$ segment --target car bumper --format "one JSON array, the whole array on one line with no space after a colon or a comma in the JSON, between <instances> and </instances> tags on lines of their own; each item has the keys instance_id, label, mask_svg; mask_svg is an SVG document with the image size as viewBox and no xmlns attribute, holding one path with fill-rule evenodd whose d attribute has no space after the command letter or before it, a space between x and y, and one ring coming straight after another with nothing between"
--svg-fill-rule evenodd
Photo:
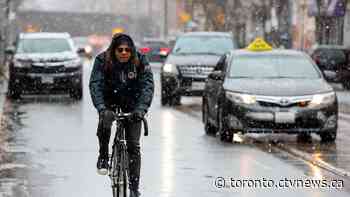
<instances>
[{"instance_id":1,"label":"car bumper","mask_svg":"<svg viewBox=\"0 0 350 197\"><path fill-rule=\"evenodd\" d=\"M64 91L69 90L73 88L80 88L82 81L82 69L73 72L61 73L29 73L19 72L13 73L10 79L14 86L24 92L38 92L47 90L58 91Z\"/></svg>"},{"instance_id":2,"label":"car bumper","mask_svg":"<svg viewBox=\"0 0 350 197\"><path fill-rule=\"evenodd\" d=\"M295 134L303 132L304 133L314 133L319 134L323 132L331 131L337 129L338 111L337 103L316 108L300 107L281 108L275 107L257 107L246 105L237 105L229 104L223 108L227 110L224 120L229 129L242 131L245 133L284 133Z\"/></svg>"},{"instance_id":3,"label":"car bumper","mask_svg":"<svg viewBox=\"0 0 350 197\"><path fill-rule=\"evenodd\" d=\"M179 77L178 75L170 74L162 74L161 76L162 84L162 88L163 88L167 89L170 94L175 95L196 96L202 96L203 92L204 92L205 78L187 78Z\"/></svg>"}]
</instances>

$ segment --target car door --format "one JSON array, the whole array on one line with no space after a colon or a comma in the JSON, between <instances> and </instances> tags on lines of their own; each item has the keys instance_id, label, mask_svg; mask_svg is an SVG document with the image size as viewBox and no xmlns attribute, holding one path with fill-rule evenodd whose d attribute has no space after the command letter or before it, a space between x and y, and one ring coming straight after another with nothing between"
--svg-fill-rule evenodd
<instances>
[{"instance_id":1,"label":"car door","mask_svg":"<svg viewBox=\"0 0 350 197\"><path fill-rule=\"evenodd\" d=\"M208 115L210 120L215 122L217 118L216 119L218 108L218 104L219 98L221 94L223 81L225 74L227 63L228 55L226 54L222 56L214 69L214 70L208 79ZM221 77L213 77L216 76L220 73L222 73Z\"/></svg>"}]
</instances>

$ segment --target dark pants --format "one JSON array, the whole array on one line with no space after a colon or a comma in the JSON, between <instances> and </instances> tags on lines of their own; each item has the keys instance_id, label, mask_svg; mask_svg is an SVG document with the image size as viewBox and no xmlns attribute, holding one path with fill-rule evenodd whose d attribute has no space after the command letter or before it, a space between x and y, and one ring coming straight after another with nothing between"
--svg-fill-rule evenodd
<instances>
[{"instance_id":1,"label":"dark pants","mask_svg":"<svg viewBox=\"0 0 350 197\"><path fill-rule=\"evenodd\" d=\"M126 128L125 132L126 136L127 144L127 149L129 158L130 190L138 190L140 174L141 159L140 146L141 125L141 121L137 122L129 122L125 124ZM110 139L111 133L111 129L105 129L103 126L103 120L100 115L99 122L97 132L99 143L99 147L100 147L99 151L100 157L108 158L108 147Z\"/></svg>"}]
</instances>

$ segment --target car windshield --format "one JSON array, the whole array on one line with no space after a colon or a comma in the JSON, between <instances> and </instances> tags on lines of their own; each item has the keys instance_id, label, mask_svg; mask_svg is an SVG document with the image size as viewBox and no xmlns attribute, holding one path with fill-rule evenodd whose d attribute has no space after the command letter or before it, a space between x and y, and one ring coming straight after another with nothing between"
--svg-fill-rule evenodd
<instances>
[{"instance_id":1,"label":"car windshield","mask_svg":"<svg viewBox=\"0 0 350 197\"><path fill-rule=\"evenodd\" d=\"M231 38L226 36L183 36L185 37L181 37L177 40L173 50L174 55L181 54L209 54L220 55L225 53L234 48L234 46Z\"/></svg>"},{"instance_id":2,"label":"car windshield","mask_svg":"<svg viewBox=\"0 0 350 197\"><path fill-rule=\"evenodd\" d=\"M72 50L71 46L67 40L62 38L51 39L45 39L42 38L38 39L24 39L20 40L17 51L19 53L56 53L68 51L72 51Z\"/></svg>"},{"instance_id":3,"label":"car windshield","mask_svg":"<svg viewBox=\"0 0 350 197\"><path fill-rule=\"evenodd\" d=\"M325 61L325 63L326 63L333 60L334 61L337 63L342 63L346 61L346 55L344 51L340 49L322 49L321 51L320 49L319 56L320 57L319 61Z\"/></svg>"},{"instance_id":4,"label":"car windshield","mask_svg":"<svg viewBox=\"0 0 350 197\"><path fill-rule=\"evenodd\" d=\"M233 58L231 62L230 71L230 77L235 78L308 78L312 79L321 77L310 60L307 58L302 56L288 55L240 55Z\"/></svg>"}]
</instances>

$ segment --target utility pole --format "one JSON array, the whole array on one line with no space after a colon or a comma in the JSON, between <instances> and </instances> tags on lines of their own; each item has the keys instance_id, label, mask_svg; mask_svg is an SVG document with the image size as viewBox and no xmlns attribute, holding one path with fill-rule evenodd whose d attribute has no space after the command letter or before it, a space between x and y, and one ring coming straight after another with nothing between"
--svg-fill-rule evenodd
<instances>
[{"instance_id":1,"label":"utility pole","mask_svg":"<svg viewBox=\"0 0 350 197\"><path fill-rule=\"evenodd\" d=\"M168 0L164 0L164 39L166 39L168 35Z\"/></svg>"}]
</instances>

